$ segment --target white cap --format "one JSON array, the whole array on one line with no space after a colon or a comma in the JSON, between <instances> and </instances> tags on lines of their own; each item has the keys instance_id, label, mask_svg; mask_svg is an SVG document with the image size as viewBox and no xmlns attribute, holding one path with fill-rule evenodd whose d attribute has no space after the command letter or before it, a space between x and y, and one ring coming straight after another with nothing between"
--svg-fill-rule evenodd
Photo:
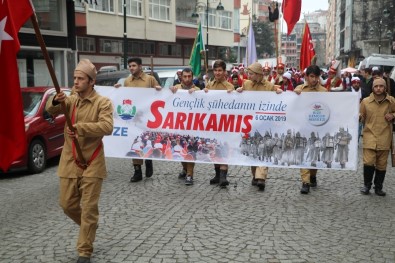
<instances>
[{"instance_id":1,"label":"white cap","mask_svg":"<svg viewBox=\"0 0 395 263\"><path fill-rule=\"evenodd\" d=\"M360 79L357 77L352 77L351 80L351 82L358 81L360 82Z\"/></svg>"},{"instance_id":2,"label":"white cap","mask_svg":"<svg viewBox=\"0 0 395 263\"><path fill-rule=\"evenodd\" d=\"M375 66L372 68L372 71L379 71L379 67Z\"/></svg>"},{"instance_id":3,"label":"white cap","mask_svg":"<svg viewBox=\"0 0 395 263\"><path fill-rule=\"evenodd\" d=\"M283 77L289 79L287 80L291 80L291 76L292 77L290 73L288 72L287 72L283 74Z\"/></svg>"}]
</instances>

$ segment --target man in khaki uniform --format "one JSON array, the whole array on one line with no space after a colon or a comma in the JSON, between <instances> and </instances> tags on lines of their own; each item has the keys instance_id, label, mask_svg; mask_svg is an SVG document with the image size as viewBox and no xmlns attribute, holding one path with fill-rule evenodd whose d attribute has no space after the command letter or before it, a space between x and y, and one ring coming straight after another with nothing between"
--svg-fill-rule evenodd
<instances>
[{"instance_id":1,"label":"man in khaki uniform","mask_svg":"<svg viewBox=\"0 0 395 263\"><path fill-rule=\"evenodd\" d=\"M206 93L210 90L225 90L228 92L232 92L234 89L233 85L227 81L226 76L226 63L221 60L216 60L213 65L214 76L214 80L207 84L204 90ZM230 184L227 180L228 165L224 164L214 164L215 170L215 176L210 180L210 184L219 184L219 186L223 188Z\"/></svg>"},{"instance_id":2,"label":"man in khaki uniform","mask_svg":"<svg viewBox=\"0 0 395 263\"><path fill-rule=\"evenodd\" d=\"M315 65L311 65L306 69L306 73L305 78L306 83L298 86L295 88L294 92L298 94L302 92L327 92L327 89L320 85L320 68ZM317 186L316 176L317 172L317 169L300 169L302 183L301 194L309 194L310 186L313 187Z\"/></svg>"},{"instance_id":3,"label":"man in khaki uniform","mask_svg":"<svg viewBox=\"0 0 395 263\"><path fill-rule=\"evenodd\" d=\"M180 89L183 90L187 90L190 94L194 92L195 91L199 91L200 89L193 84L193 73L191 69L189 68L185 68L181 73L181 83L174 86L170 88L174 94L175 93ZM183 169L179 176L179 178L185 178L185 185L193 185L193 174L195 163L193 162L181 162Z\"/></svg>"},{"instance_id":4,"label":"man in khaki uniform","mask_svg":"<svg viewBox=\"0 0 395 263\"><path fill-rule=\"evenodd\" d=\"M250 91L274 91L279 94L282 93L282 90L278 88L270 82L264 78L262 65L257 62L250 65L247 70L248 78L249 79L244 82L242 87L237 89L238 92L242 92L243 90ZM259 190L264 191L265 187L265 182L267 178L268 171L268 167L262 166L256 167L258 166L252 166L251 169L253 178L252 181L252 185L258 186Z\"/></svg>"},{"instance_id":5,"label":"man in khaki uniform","mask_svg":"<svg viewBox=\"0 0 395 263\"><path fill-rule=\"evenodd\" d=\"M141 58L136 57L128 58L128 63L129 69L132 75L125 79L124 86L128 87L151 88L156 88L157 90L161 90L161 87L154 77L147 74L143 72L142 67L142 62ZM141 167L143 163L143 159L134 159L132 160L134 168L134 175L131 177L130 182L137 182L142 180L142 172ZM153 174L153 165L152 160L145 160L146 169L145 173L146 177L151 177Z\"/></svg>"},{"instance_id":6,"label":"man in khaki uniform","mask_svg":"<svg viewBox=\"0 0 395 263\"><path fill-rule=\"evenodd\" d=\"M386 194L382 189L386 171L388 156L392 141L392 123L395 118L395 99L386 93L386 82L383 78L378 78L373 81L373 90L369 97L363 99L360 106L360 121L364 123L363 136L363 153L364 175L364 186L361 190L361 193L367 195L369 192L372 185L372 181L374 176L375 194L381 196L385 196Z\"/></svg>"},{"instance_id":7,"label":"man in khaki uniform","mask_svg":"<svg viewBox=\"0 0 395 263\"><path fill-rule=\"evenodd\" d=\"M60 205L63 209L65 214L80 226L79 236L77 244L77 248L79 255L77 263L83 263L90 262L90 258L93 251L93 244L95 237L99 215L98 206L102 183L107 174L102 139L104 135L111 135L113 128L113 107L111 102L108 98L100 96L94 89L94 85L96 77L96 68L89 60L85 59L80 61L74 72L74 84L73 89L75 93L68 97L62 92L58 93L53 99L48 101L46 108L49 113L53 115L61 113L61 102L65 102L67 111L70 114L72 123L75 130L72 132L66 124L65 129L65 141L59 164L58 175L60 178ZM77 139L81 148L83 158L87 161L87 165L82 164L77 155L73 139Z\"/></svg>"}]
</instances>

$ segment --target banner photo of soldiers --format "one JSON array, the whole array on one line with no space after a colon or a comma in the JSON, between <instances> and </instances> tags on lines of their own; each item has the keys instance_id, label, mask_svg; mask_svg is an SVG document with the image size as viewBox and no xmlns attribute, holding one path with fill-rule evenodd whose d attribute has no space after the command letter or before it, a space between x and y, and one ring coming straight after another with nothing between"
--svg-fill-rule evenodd
<instances>
[{"instance_id":1,"label":"banner photo of soldiers","mask_svg":"<svg viewBox=\"0 0 395 263\"><path fill-rule=\"evenodd\" d=\"M220 90L200 91L189 93L185 90L178 90L175 94L167 89L160 90L141 88L133 88L95 87L100 94L111 98L114 108L114 126L113 135L104 137L104 149L107 157L196 162L197 163L221 163L233 165L262 166L289 168L308 168L357 170L359 98L356 93L303 93L299 95L292 92L277 93L260 91L229 92Z\"/></svg>"}]
</instances>

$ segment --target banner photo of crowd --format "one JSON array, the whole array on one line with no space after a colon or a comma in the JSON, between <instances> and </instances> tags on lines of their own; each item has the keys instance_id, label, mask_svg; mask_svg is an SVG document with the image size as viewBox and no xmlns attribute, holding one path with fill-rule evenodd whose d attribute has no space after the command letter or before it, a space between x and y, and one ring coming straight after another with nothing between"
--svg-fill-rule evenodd
<instances>
[{"instance_id":1,"label":"banner photo of crowd","mask_svg":"<svg viewBox=\"0 0 395 263\"><path fill-rule=\"evenodd\" d=\"M132 88L95 87L98 92L112 100L114 108L114 126L113 135L104 137L104 149L107 157L193 162L200 163L221 163L233 165L261 166L291 168L337 169L356 170L358 161L358 133L359 99L355 93L303 93L299 95L293 92L284 92L278 95L274 92L258 91L231 92L223 91L196 91L192 93L181 90L174 93L168 89L160 90L141 88Z\"/></svg>"}]
</instances>

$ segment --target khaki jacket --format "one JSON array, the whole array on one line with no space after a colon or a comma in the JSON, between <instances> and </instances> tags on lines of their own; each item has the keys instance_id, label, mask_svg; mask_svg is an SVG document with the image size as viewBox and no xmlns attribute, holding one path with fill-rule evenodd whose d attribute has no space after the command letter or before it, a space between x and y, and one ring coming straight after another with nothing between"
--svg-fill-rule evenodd
<instances>
[{"instance_id":1,"label":"khaki jacket","mask_svg":"<svg viewBox=\"0 0 395 263\"><path fill-rule=\"evenodd\" d=\"M274 87L274 84L264 79L262 81L258 82L254 82L250 80L248 80L244 81L243 86L243 90L250 91L275 91L278 89Z\"/></svg>"},{"instance_id":2,"label":"khaki jacket","mask_svg":"<svg viewBox=\"0 0 395 263\"><path fill-rule=\"evenodd\" d=\"M363 148L377 150L389 150L391 145L392 139L392 122L388 122L384 117L386 113L391 113L395 115L395 99L388 95L385 98L380 104L375 100L373 92L370 96L363 99L360 105L360 120L364 123L363 136Z\"/></svg>"},{"instance_id":3,"label":"khaki jacket","mask_svg":"<svg viewBox=\"0 0 395 263\"><path fill-rule=\"evenodd\" d=\"M301 90L303 92L327 92L329 91L318 83L316 85L312 87L308 86L308 84L302 84L297 86L294 91Z\"/></svg>"},{"instance_id":4,"label":"khaki jacket","mask_svg":"<svg viewBox=\"0 0 395 263\"><path fill-rule=\"evenodd\" d=\"M139 77L130 76L125 79L124 84L125 87L131 87L154 88L154 87L159 85L155 78L143 72L142 71Z\"/></svg>"},{"instance_id":5,"label":"khaki jacket","mask_svg":"<svg viewBox=\"0 0 395 263\"><path fill-rule=\"evenodd\" d=\"M178 84L173 87L176 87L178 89L182 89L186 90L195 89L193 90L198 91L201 89L197 87L193 84L191 85L193 86L188 87L184 86L181 82L181 84Z\"/></svg>"},{"instance_id":6,"label":"khaki jacket","mask_svg":"<svg viewBox=\"0 0 395 263\"><path fill-rule=\"evenodd\" d=\"M97 147L102 143L102 139L104 135L111 135L113 130L113 106L109 98L100 96L94 89L91 94L85 99L81 99L77 93L67 97L65 102L68 114L72 118L74 106L75 104L75 119L76 129L81 150L86 161L89 161ZM72 139L67 135L66 131L67 123L65 126L65 141L60 160L58 171L58 176L68 178L78 178L79 176L105 178L107 174L105 162L104 149L102 146L97 156L88 167L84 170L78 167L74 159L72 148ZM62 113L60 104L54 106L51 98L46 105L46 109L50 114L54 115ZM77 152L75 157L78 158Z\"/></svg>"},{"instance_id":7,"label":"khaki jacket","mask_svg":"<svg viewBox=\"0 0 395 263\"><path fill-rule=\"evenodd\" d=\"M233 84L232 84L226 80L220 81L214 79L214 80L208 83L206 87L207 89L212 90L229 90L233 91L234 89L234 88Z\"/></svg>"}]
</instances>

